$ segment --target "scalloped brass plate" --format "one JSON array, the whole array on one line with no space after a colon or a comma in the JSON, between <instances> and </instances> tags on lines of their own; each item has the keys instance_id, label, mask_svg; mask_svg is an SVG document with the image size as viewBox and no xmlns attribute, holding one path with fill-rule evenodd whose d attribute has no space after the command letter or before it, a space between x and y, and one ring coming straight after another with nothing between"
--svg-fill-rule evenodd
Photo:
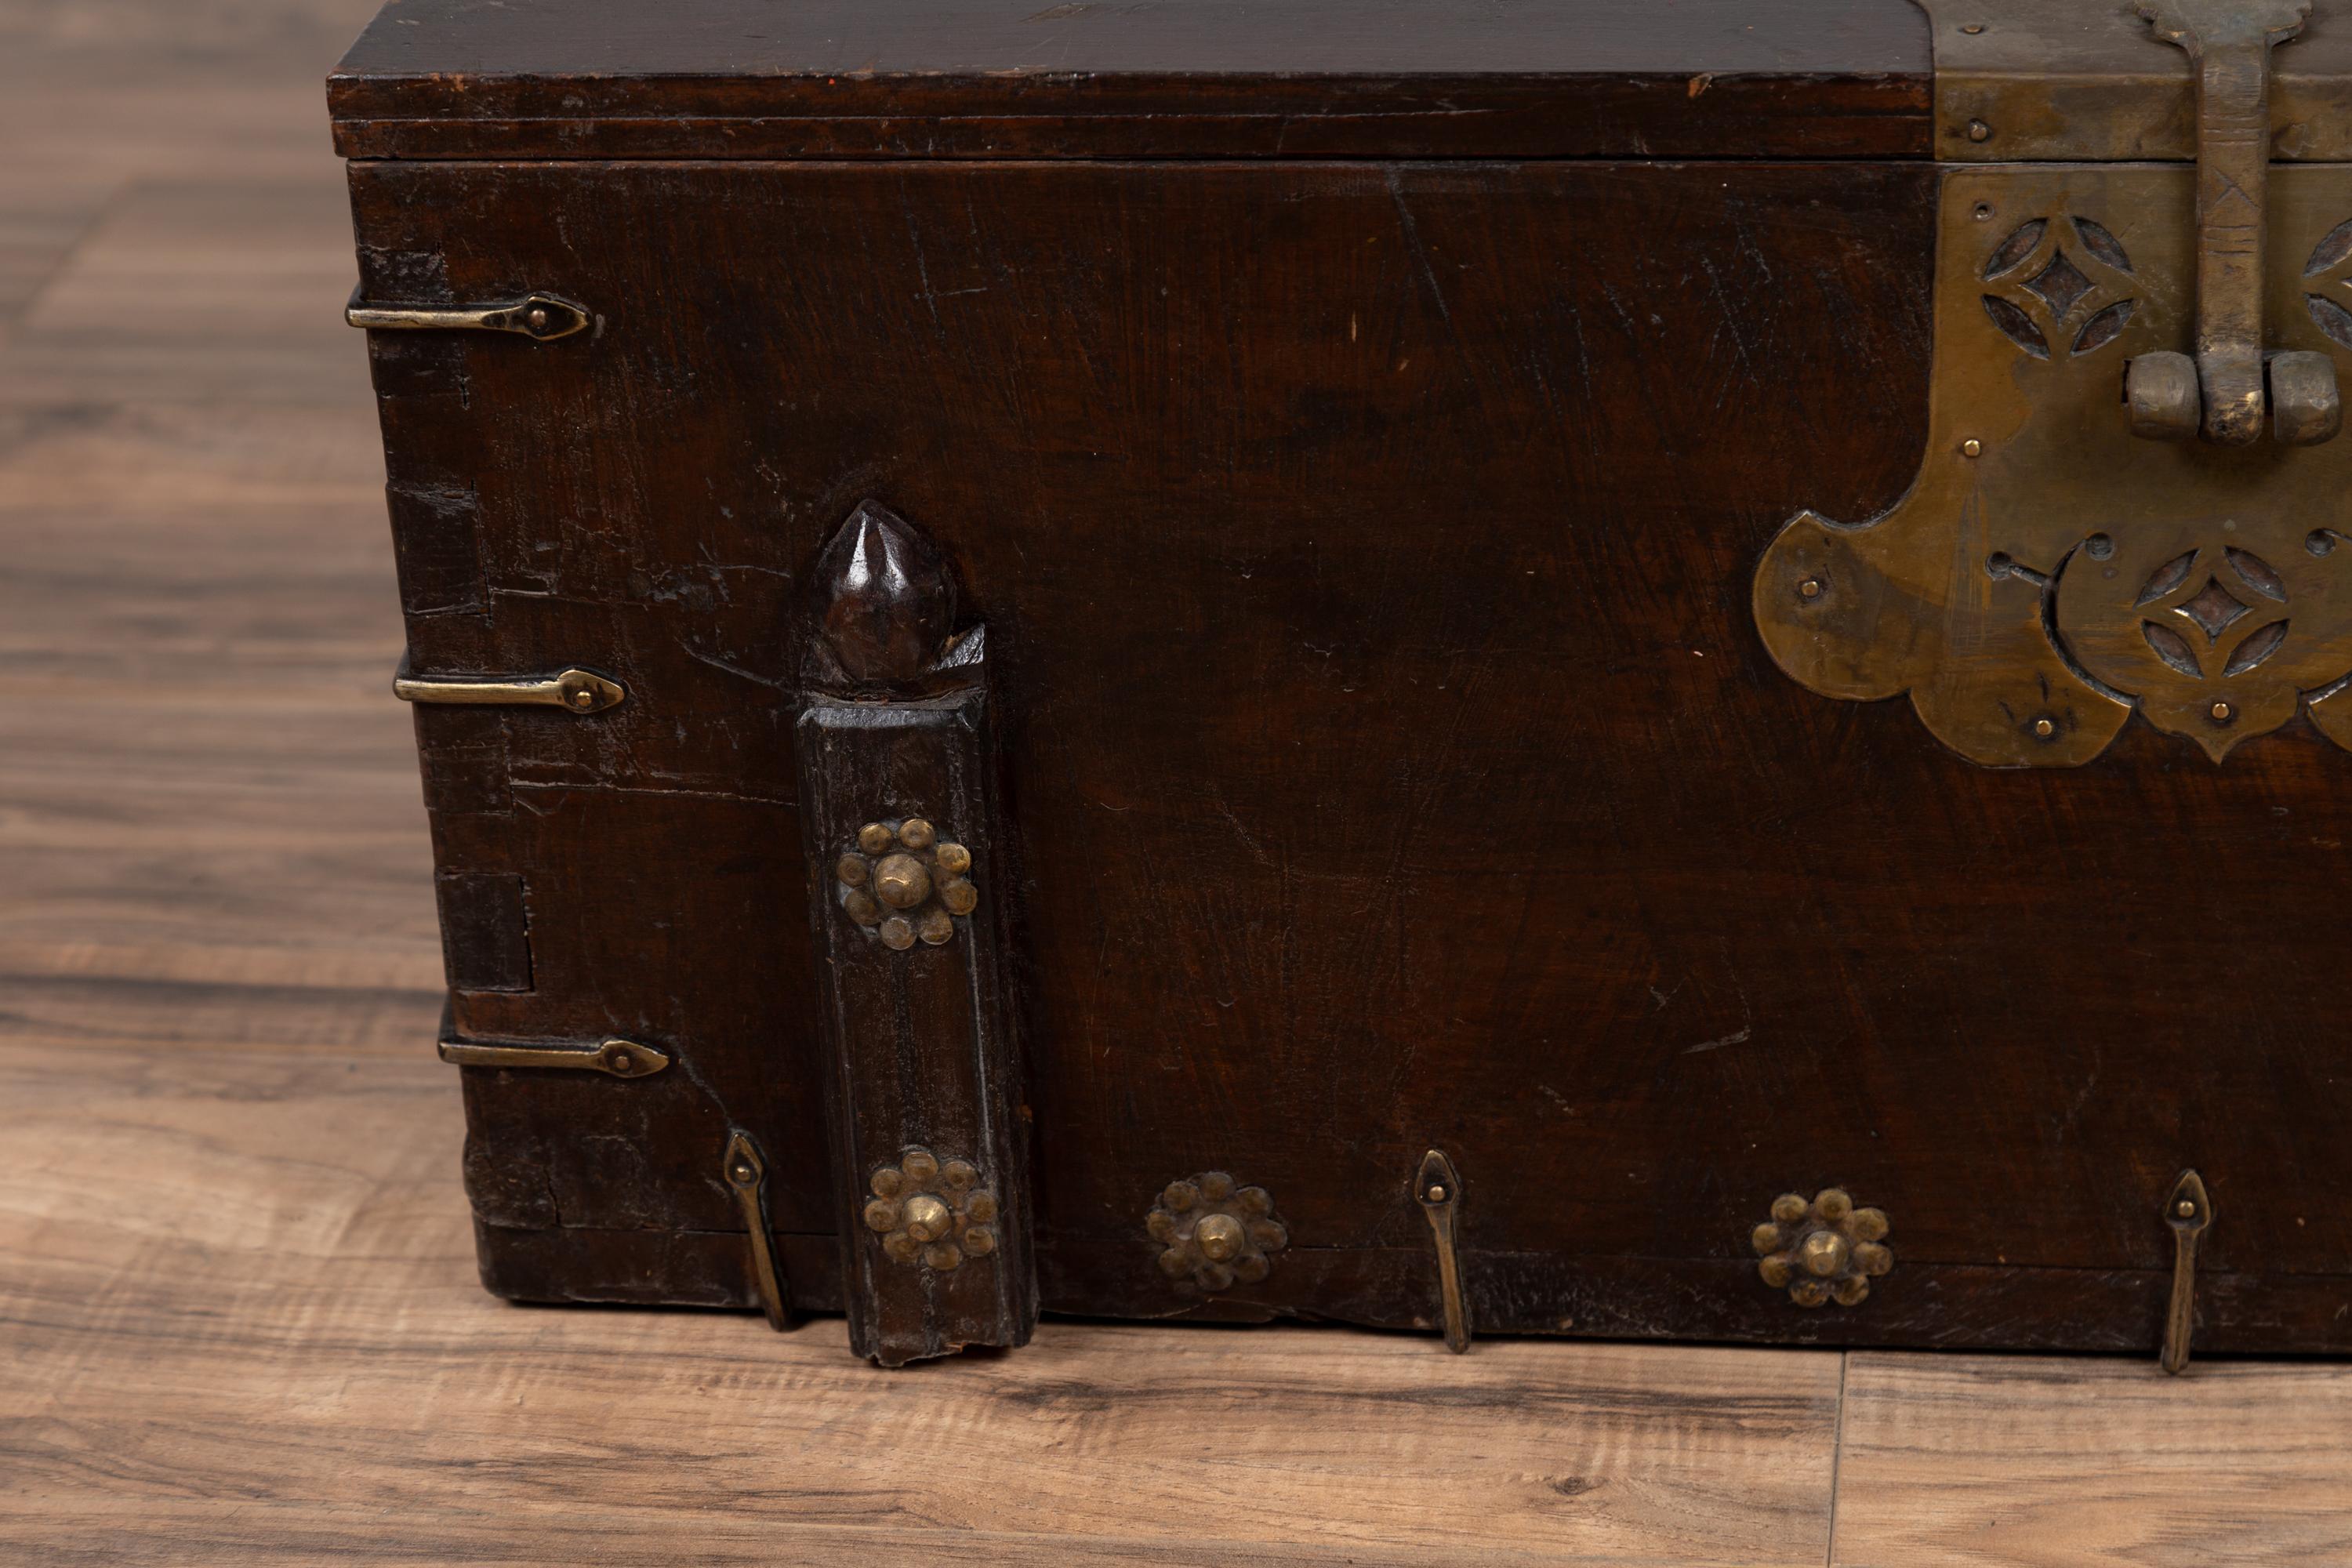
<instances>
[{"instance_id":1,"label":"scalloped brass plate","mask_svg":"<svg viewBox=\"0 0 2352 1568\"><path fill-rule=\"evenodd\" d=\"M2183 165L2024 165L1949 170L1940 197L1927 450L1912 489L1891 510L1857 526L1801 511L1767 549L1753 583L1752 609L1769 654L1789 676L1823 696L1863 702L1907 694L1927 729L1969 762L1993 767L2081 765L2100 754L2136 711L2161 731L2191 740L2213 759L2305 713L2328 738L2351 748L2352 578L2352 440L2303 447L2268 440L2243 447L2136 439L2121 398L2126 363L2137 354L2187 348L2193 333L2196 169ZM2346 355L2352 343L2352 167L2281 164L2269 171L2268 349Z\"/></svg>"}]
</instances>

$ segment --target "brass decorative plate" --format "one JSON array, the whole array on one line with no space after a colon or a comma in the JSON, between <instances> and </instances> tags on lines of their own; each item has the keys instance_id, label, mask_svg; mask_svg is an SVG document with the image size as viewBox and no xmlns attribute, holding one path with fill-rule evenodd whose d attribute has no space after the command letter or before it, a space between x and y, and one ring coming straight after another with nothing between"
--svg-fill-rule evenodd
<instances>
[{"instance_id":1,"label":"brass decorative plate","mask_svg":"<svg viewBox=\"0 0 2352 1568\"><path fill-rule=\"evenodd\" d=\"M1883 517L1856 526L1802 511L1769 547L1753 582L1753 612L1769 651L1785 673L1825 697L1870 701L1907 693L1927 728L1967 760L1994 767L2076 765L2098 756L2136 710L2161 731L2192 740L2213 760L2306 712L2323 734L2352 746L2352 440L2234 447L2135 438L2120 398L2126 360L2187 347L2193 334L2197 170L2184 166L2018 165L1948 172L1940 203L1928 447L1912 490ZM2268 346L2346 356L2352 336L2352 169L2279 164L2269 172Z\"/></svg>"}]
</instances>

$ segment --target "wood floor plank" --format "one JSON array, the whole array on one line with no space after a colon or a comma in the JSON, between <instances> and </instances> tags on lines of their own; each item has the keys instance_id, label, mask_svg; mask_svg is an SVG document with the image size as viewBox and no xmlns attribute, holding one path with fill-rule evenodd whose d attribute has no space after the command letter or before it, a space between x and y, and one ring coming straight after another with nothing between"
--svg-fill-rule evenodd
<instances>
[{"instance_id":1,"label":"wood floor plank","mask_svg":"<svg viewBox=\"0 0 2352 1568\"><path fill-rule=\"evenodd\" d=\"M1307 1327L1247 1331L1046 1322L1031 1348L886 1374L849 1357L837 1319L775 1336L755 1315L505 1308L478 1291L457 1178L461 1131L450 1072L431 1060L115 1047L69 1055L0 1042L0 1146L11 1151L12 1178L1 1185L0 1559L68 1563L100 1542L110 1563L249 1563L358 1556L373 1562L821 1561L852 1551L939 1562L1821 1563L1839 1366L1832 1353L1496 1342L1456 1359L1428 1339Z\"/></svg>"},{"instance_id":2,"label":"wood floor plank","mask_svg":"<svg viewBox=\"0 0 2352 1568\"><path fill-rule=\"evenodd\" d=\"M2352 1369L2332 1363L2197 1361L2182 1378L2165 1377L2151 1355L2138 1360L1853 1352L1849 1363L1839 1476L1834 1568L1905 1568L1927 1563L1962 1568L2200 1568L2213 1563L2302 1565L2352 1562Z\"/></svg>"}]
</instances>

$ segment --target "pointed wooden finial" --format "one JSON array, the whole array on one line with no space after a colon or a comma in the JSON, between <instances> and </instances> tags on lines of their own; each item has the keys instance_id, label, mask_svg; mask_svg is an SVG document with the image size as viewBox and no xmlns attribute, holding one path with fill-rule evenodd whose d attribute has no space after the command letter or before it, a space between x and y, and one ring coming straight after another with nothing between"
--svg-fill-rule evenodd
<instances>
[{"instance_id":1,"label":"pointed wooden finial","mask_svg":"<svg viewBox=\"0 0 2352 1568\"><path fill-rule=\"evenodd\" d=\"M820 631L842 671L860 685L908 686L918 682L940 657L951 628L956 609L956 587L945 557L927 535L870 499L861 503L831 540L816 563L814 583L820 605Z\"/></svg>"}]
</instances>

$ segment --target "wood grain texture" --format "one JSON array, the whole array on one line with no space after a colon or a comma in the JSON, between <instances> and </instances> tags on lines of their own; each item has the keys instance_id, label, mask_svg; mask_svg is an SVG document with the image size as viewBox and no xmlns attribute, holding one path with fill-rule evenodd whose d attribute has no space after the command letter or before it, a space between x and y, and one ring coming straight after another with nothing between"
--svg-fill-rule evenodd
<instances>
[{"instance_id":1,"label":"wood grain texture","mask_svg":"<svg viewBox=\"0 0 2352 1568\"><path fill-rule=\"evenodd\" d=\"M1331 1331L1108 1328L1049 1320L1026 1351L882 1376L849 1360L835 1320L779 1338L751 1315L504 1308L474 1282L450 1072L429 1058L441 968L410 730L382 686L400 637L365 383L335 314L347 282L289 306L264 258L223 242L203 249L215 288L309 346L290 384L344 390L298 407L259 380L207 399L174 378L206 374L201 353L149 351L155 375L93 394L50 348L35 379L0 345L0 1560L14 1564L773 1563L1412 1564L1513 1561L2200 1567L2220 1560L2311 1563L2345 1558L2352 1503L2339 1458L2352 1371L2201 1360L2168 1381L2147 1360L1853 1355L1843 1465L1832 1459L1840 1360L1832 1353L1486 1341L1458 1360L1423 1339ZM202 172L245 213L309 192L322 227L341 222L343 194L318 134L315 72L367 3L0 5L3 234L47 235L23 281L27 305L72 271L82 220L149 183Z\"/></svg>"},{"instance_id":2,"label":"wood grain texture","mask_svg":"<svg viewBox=\"0 0 2352 1568\"><path fill-rule=\"evenodd\" d=\"M1833 1355L1690 1350L1666 1367L1631 1347L1493 1344L1463 1361L1411 1338L1307 1331L1195 1331L1057 1324L1025 1351L882 1375L845 1354L837 1319L778 1337L755 1316L529 1310L492 1302L474 1287L446 1069L432 1062L120 1049L91 1064L0 1044L0 1131L13 1171L0 1199L0 1310L12 1351L0 1373L0 1553L14 1561L272 1562L358 1553L372 1562L672 1562L687 1539L698 1561L815 1562L845 1552L935 1554L944 1561L1464 1563L1517 1560L1813 1564L1823 1560L1839 1369Z\"/></svg>"},{"instance_id":3,"label":"wood grain texture","mask_svg":"<svg viewBox=\"0 0 2352 1568\"><path fill-rule=\"evenodd\" d=\"M2180 1379L2140 1374L2123 1363L1853 1352L1846 1377L1833 1568L1933 1563L1959 1568L2181 1568L2220 1563L2295 1565L2352 1561L2352 1459L2343 1437L2352 1427L2352 1381L2340 1367L2200 1361Z\"/></svg>"},{"instance_id":4,"label":"wood grain texture","mask_svg":"<svg viewBox=\"0 0 2352 1568\"><path fill-rule=\"evenodd\" d=\"M1032 5L1031 0L922 0L883 7L840 0L779 7L751 0L698 0L661 7L543 0L393 0L330 79L339 151L358 158L564 157L1376 156L1922 157L1929 147L1927 21L1906 0L1584 0L1573 5L1461 5L1433 0Z\"/></svg>"}]
</instances>

